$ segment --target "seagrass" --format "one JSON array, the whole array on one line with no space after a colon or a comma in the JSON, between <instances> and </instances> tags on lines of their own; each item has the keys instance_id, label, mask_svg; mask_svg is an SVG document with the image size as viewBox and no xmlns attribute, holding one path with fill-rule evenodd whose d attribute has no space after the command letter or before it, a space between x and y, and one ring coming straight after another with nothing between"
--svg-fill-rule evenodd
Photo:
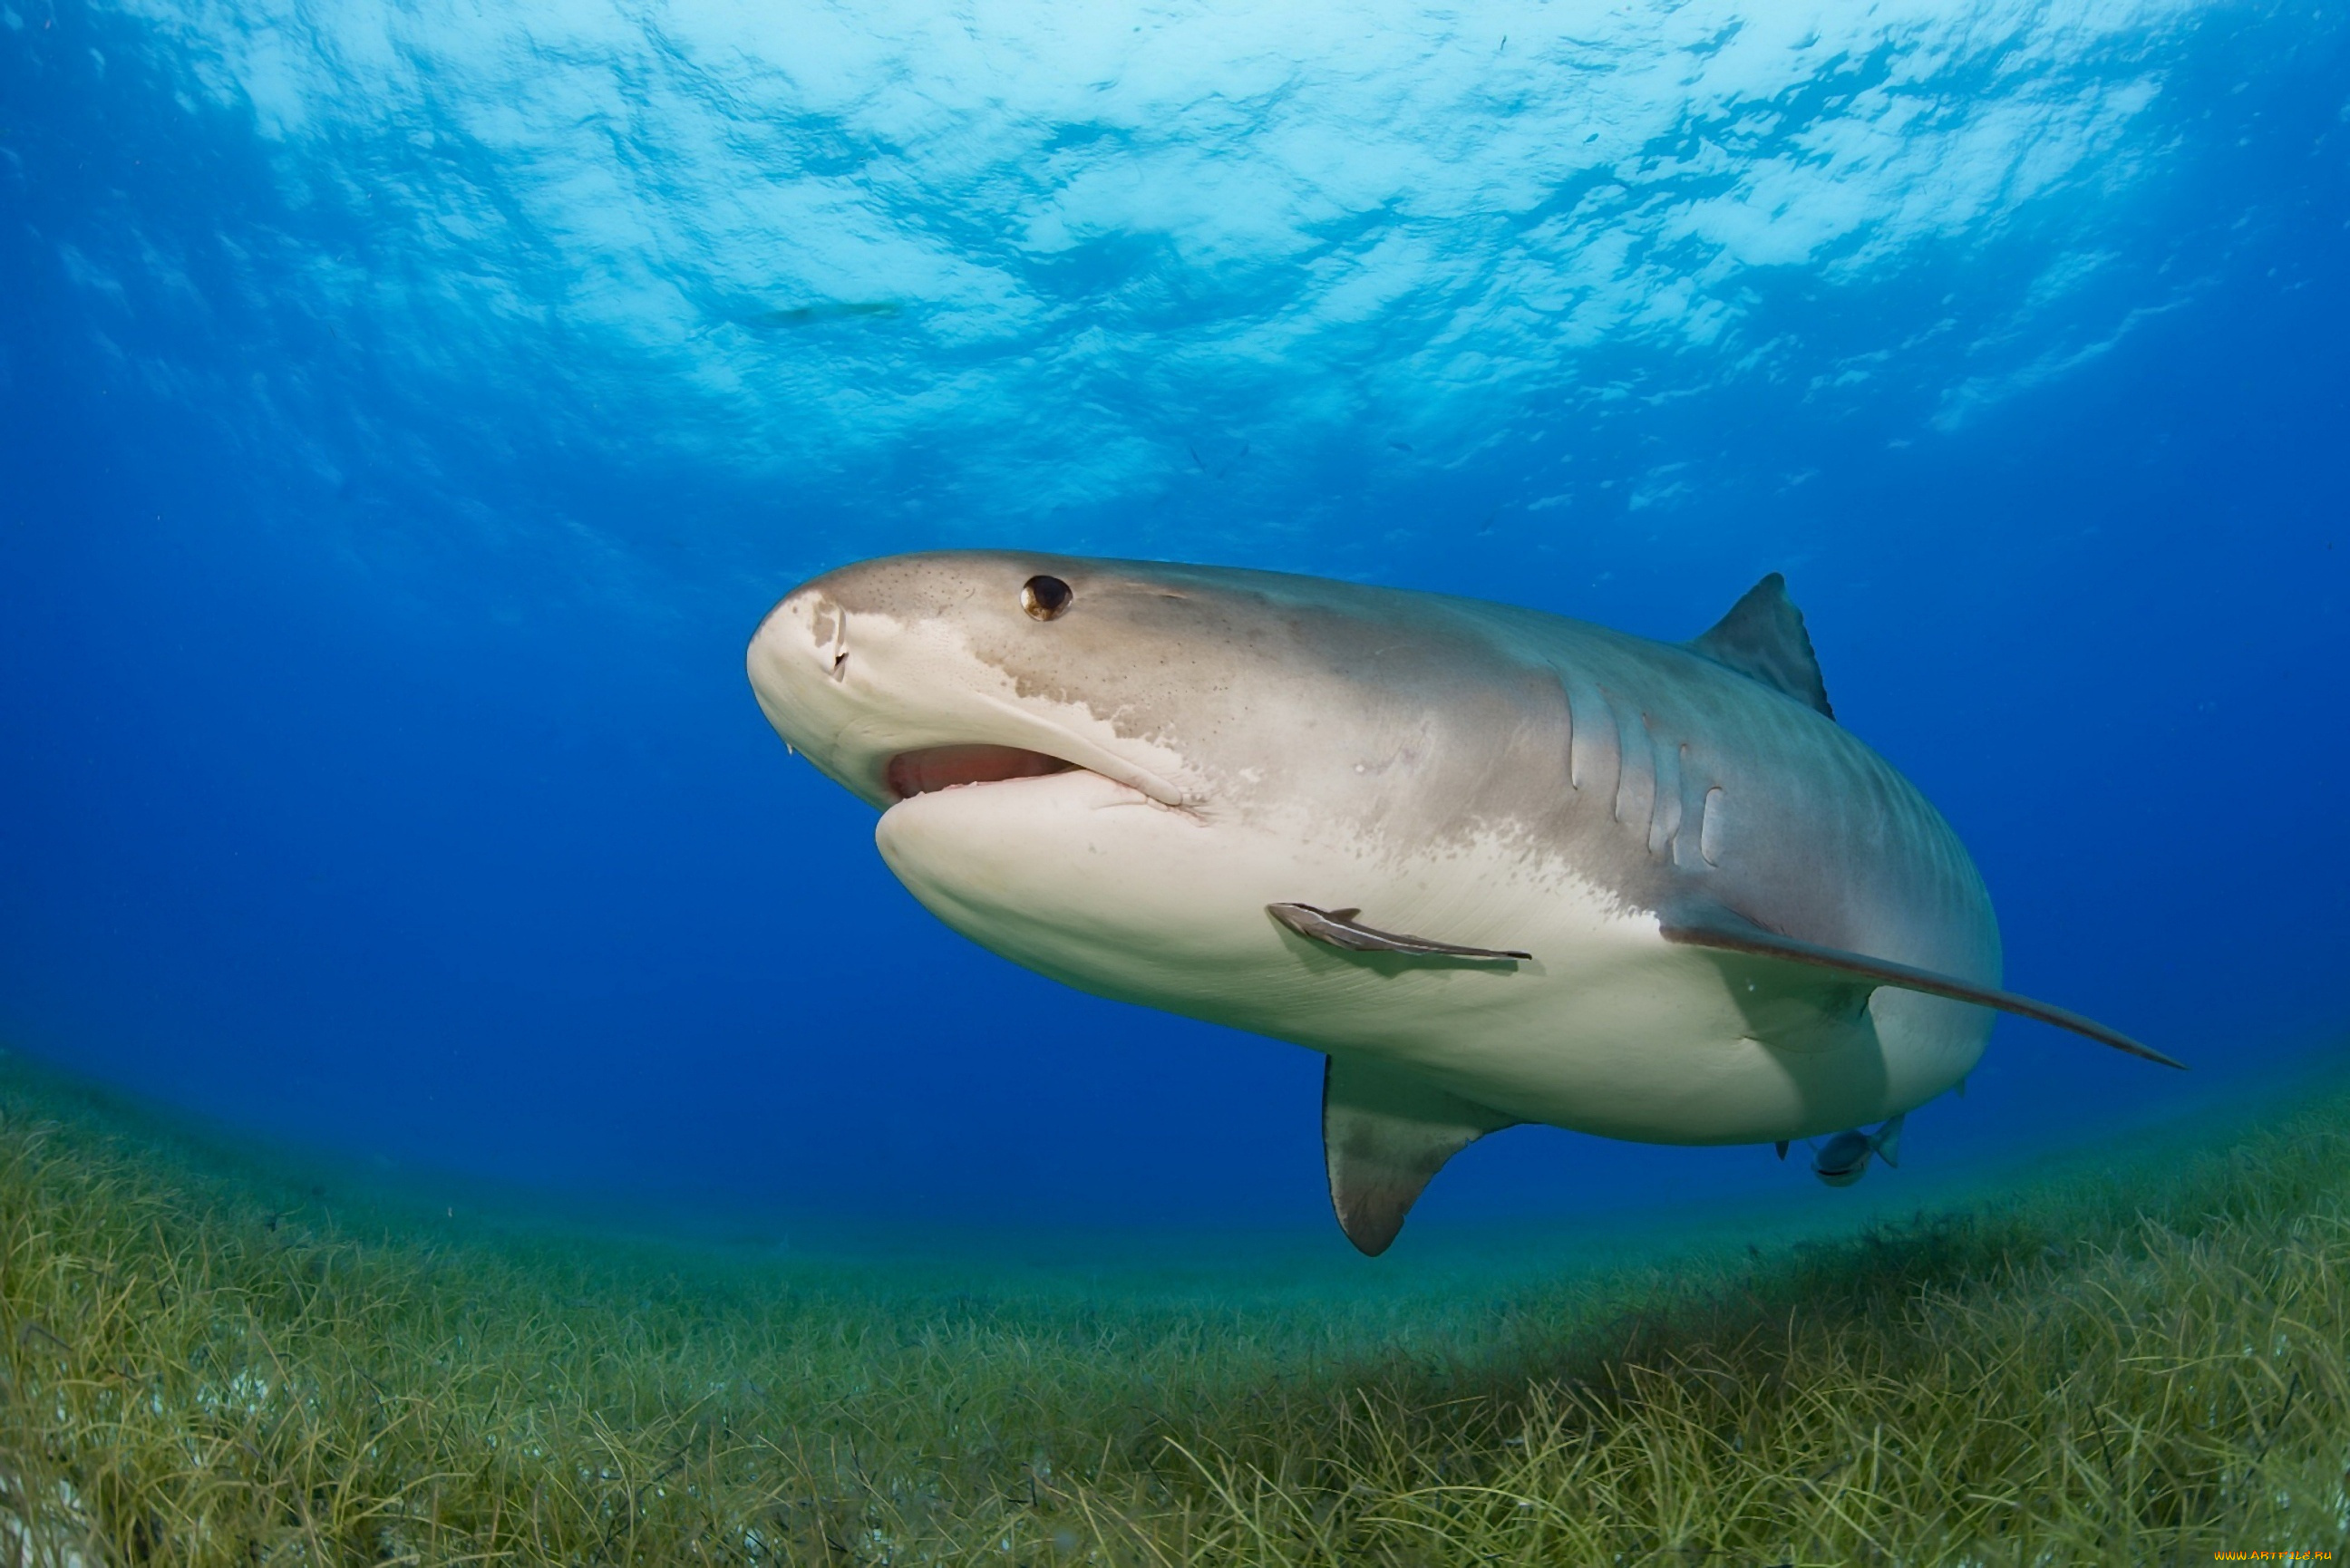
<instances>
[{"instance_id":1,"label":"seagrass","mask_svg":"<svg viewBox=\"0 0 2350 1568\"><path fill-rule=\"evenodd\" d=\"M1015 1564L2135 1563L2207 1561L2222 1549L2340 1548L2350 1531L2350 1097L2338 1091L2189 1152L2174 1141L1835 1241L1704 1248L1587 1273L1497 1277L1436 1289L1110 1290L583 1239L447 1231L211 1159L35 1083L0 1082L0 1563Z\"/></svg>"}]
</instances>

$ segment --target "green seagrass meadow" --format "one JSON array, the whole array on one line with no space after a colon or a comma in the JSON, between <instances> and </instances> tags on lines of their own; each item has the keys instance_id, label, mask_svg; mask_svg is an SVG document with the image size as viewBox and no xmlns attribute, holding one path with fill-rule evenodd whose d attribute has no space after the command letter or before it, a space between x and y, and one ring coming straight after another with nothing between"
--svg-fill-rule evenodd
<instances>
[{"instance_id":1,"label":"green seagrass meadow","mask_svg":"<svg viewBox=\"0 0 2350 1568\"><path fill-rule=\"evenodd\" d=\"M1466 1273L1449 1283L1205 1291L890 1267L429 1223L209 1154L78 1092L11 1066L0 1088L0 1564L1193 1564L1342 1565L2209 1563L2220 1551L2343 1548L2350 1521L2350 1093L2296 1094L2291 1115L2243 1118L2200 1147L2142 1137L2039 1179L1835 1240L1711 1243L1582 1272Z\"/></svg>"}]
</instances>

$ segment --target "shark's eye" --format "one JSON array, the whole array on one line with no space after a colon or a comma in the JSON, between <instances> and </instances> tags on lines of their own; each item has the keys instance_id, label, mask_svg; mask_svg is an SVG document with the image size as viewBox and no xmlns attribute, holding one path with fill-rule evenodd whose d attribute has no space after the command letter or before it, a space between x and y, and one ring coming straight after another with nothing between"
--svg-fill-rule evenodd
<instances>
[{"instance_id":1,"label":"shark's eye","mask_svg":"<svg viewBox=\"0 0 2350 1568\"><path fill-rule=\"evenodd\" d=\"M1073 590L1064 580L1048 575L1031 576L1024 586L1021 594L1022 607L1030 617L1040 621L1050 621L1064 613L1073 600Z\"/></svg>"}]
</instances>

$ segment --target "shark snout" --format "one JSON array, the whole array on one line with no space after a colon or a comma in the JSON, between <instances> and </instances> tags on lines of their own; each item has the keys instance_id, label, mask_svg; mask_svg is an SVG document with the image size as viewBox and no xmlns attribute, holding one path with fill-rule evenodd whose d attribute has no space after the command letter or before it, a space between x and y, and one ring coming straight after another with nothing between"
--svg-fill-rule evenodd
<instances>
[{"instance_id":1,"label":"shark snout","mask_svg":"<svg viewBox=\"0 0 2350 1568\"><path fill-rule=\"evenodd\" d=\"M887 608L847 608L832 592L834 578L817 578L776 603L758 627L745 653L746 672L761 710L781 738L821 771L877 807L958 785L1032 777L1074 768L1097 773L1165 805L1181 805L1185 793L1144 762L1122 754L1105 725L1082 711L1047 713L1022 701L1008 677L972 651L967 630L951 615L958 596L947 596L947 608L907 620Z\"/></svg>"},{"instance_id":2,"label":"shark snout","mask_svg":"<svg viewBox=\"0 0 2350 1568\"><path fill-rule=\"evenodd\" d=\"M813 704L820 711L832 706L822 695L824 686L837 690L846 684L851 669L852 628L850 614L827 593L819 582L796 589L775 605L755 630L745 658L749 677L764 710L788 740L805 745L806 740L794 732L785 716Z\"/></svg>"},{"instance_id":3,"label":"shark snout","mask_svg":"<svg viewBox=\"0 0 2350 1568\"><path fill-rule=\"evenodd\" d=\"M858 705L847 689L853 657L850 618L816 583L795 590L776 604L760 623L745 651L745 671L762 712L785 743L860 794L877 800L879 788L866 758L847 754L856 749L843 743L858 719Z\"/></svg>"},{"instance_id":4,"label":"shark snout","mask_svg":"<svg viewBox=\"0 0 2350 1568\"><path fill-rule=\"evenodd\" d=\"M795 590L776 604L762 620L752 639L750 649L754 686L758 681L760 661L768 661L776 672L802 673L801 666L808 666L837 681L845 674L848 648L847 615L818 585L810 584Z\"/></svg>"}]
</instances>

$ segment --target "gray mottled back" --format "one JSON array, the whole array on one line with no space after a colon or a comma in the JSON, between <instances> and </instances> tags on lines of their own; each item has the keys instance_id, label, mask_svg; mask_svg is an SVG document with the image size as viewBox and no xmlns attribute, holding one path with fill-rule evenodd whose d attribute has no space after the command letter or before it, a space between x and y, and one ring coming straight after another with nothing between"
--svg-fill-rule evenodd
<instances>
[{"instance_id":1,"label":"gray mottled back","mask_svg":"<svg viewBox=\"0 0 2350 1568\"><path fill-rule=\"evenodd\" d=\"M1199 805L1208 814L1302 808L1341 817L1388 853L1419 857L1482 835L1523 841L1529 859L1564 858L1635 909L1662 910L1689 896L1712 899L1775 932L1996 984L1997 933L1979 875L1941 816L1885 762L1826 715L1824 686L1814 701L1779 688L1803 681L1804 670L1733 669L1739 659L1769 657L1768 604L1723 622L1765 652L1663 644L1541 612L1463 599L1249 570L960 551L867 563L814 583L849 613L951 618L980 658L1010 676L1022 694L1080 703L1125 735L1171 746L1219 781ZM1018 612L1018 585L1036 572L1063 577L1076 591L1068 612L1042 625Z\"/></svg>"}]
</instances>

